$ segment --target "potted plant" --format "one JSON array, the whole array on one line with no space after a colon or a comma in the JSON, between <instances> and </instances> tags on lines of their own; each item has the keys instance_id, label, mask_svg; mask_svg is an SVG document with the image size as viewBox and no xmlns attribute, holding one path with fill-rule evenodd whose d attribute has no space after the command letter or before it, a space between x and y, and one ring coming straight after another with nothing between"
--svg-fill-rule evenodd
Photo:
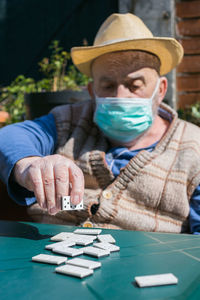
<instances>
[{"instance_id":1,"label":"potted plant","mask_svg":"<svg viewBox=\"0 0 200 300\"><path fill-rule=\"evenodd\" d=\"M61 48L58 41L53 41L51 45L50 44L51 53L50 57L43 58L39 63L40 71L43 75L41 80L37 81L32 78L27 78L23 75L20 75L8 86L1 88L0 103L0 109L9 113L10 117L6 123L10 123L22 121L24 118L28 119L32 119L48 113L55 106L68 103L72 103L78 101L88 99L89 97L86 86L89 80L89 78L85 75L80 73L73 65L69 65L70 58L70 54Z\"/></svg>"},{"instance_id":2,"label":"potted plant","mask_svg":"<svg viewBox=\"0 0 200 300\"><path fill-rule=\"evenodd\" d=\"M200 102L197 102L193 104L180 109L178 109L178 114L180 118L190 122L198 126L200 126Z\"/></svg>"}]
</instances>

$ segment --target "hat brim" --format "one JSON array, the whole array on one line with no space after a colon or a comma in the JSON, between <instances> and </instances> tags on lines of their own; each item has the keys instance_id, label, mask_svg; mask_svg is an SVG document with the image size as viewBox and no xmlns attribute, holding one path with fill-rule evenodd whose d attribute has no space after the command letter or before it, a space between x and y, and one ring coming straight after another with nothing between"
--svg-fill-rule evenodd
<instances>
[{"instance_id":1,"label":"hat brim","mask_svg":"<svg viewBox=\"0 0 200 300\"><path fill-rule=\"evenodd\" d=\"M161 64L160 71L160 75L163 75L169 72L174 68L180 63L183 56L183 49L180 43L173 38L167 38L156 37L152 38L127 40L111 43L106 45L95 46L75 47L71 48L71 54L73 62L80 71L85 74L91 77L91 64L93 60L102 55L107 53L119 51L134 50L146 51L152 53L157 56L160 60Z\"/></svg>"}]
</instances>

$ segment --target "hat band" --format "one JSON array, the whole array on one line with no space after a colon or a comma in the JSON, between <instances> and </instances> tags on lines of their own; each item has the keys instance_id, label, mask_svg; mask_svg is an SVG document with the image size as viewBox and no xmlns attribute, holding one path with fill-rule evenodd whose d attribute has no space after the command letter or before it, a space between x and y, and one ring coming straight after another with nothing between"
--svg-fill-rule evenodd
<instances>
[{"instance_id":1,"label":"hat band","mask_svg":"<svg viewBox=\"0 0 200 300\"><path fill-rule=\"evenodd\" d=\"M129 41L132 39L128 38L124 39L126 38L118 38L120 39L115 39L106 41L100 44L95 44L94 42L94 46L104 46L109 44L113 44L118 42Z\"/></svg>"}]
</instances>

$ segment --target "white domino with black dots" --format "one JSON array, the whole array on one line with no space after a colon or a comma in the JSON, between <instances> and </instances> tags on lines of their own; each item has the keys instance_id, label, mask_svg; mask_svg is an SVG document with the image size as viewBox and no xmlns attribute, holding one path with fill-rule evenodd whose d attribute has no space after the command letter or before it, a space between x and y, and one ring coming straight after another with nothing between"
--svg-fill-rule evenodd
<instances>
[{"instance_id":1,"label":"white domino with black dots","mask_svg":"<svg viewBox=\"0 0 200 300\"><path fill-rule=\"evenodd\" d=\"M70 196L63 196L61 200L62 204L62 210L72 211L73 210L83 210L84 206L83 205L83 199L79 204L75 205L72 202L71 204Z\"/></svg>"}]
</instances>

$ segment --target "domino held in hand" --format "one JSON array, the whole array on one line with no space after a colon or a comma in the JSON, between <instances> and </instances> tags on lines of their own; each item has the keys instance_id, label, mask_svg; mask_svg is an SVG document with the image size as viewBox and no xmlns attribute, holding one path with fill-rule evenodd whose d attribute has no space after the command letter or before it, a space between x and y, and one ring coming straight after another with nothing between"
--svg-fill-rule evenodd
<instances>
[{"instance_id":1,"label":"domino held in hand","mask_svg":"<svg viewBox=\"0 0 200 300\"><path fill-rule=\"evenodd\" d=\"M61 200L62 202L62 210L72 211L73 210L83 210L83 199L79 204L75 205L71 203L70 196L63 196Z\"/></svg>"}]
</instances>

